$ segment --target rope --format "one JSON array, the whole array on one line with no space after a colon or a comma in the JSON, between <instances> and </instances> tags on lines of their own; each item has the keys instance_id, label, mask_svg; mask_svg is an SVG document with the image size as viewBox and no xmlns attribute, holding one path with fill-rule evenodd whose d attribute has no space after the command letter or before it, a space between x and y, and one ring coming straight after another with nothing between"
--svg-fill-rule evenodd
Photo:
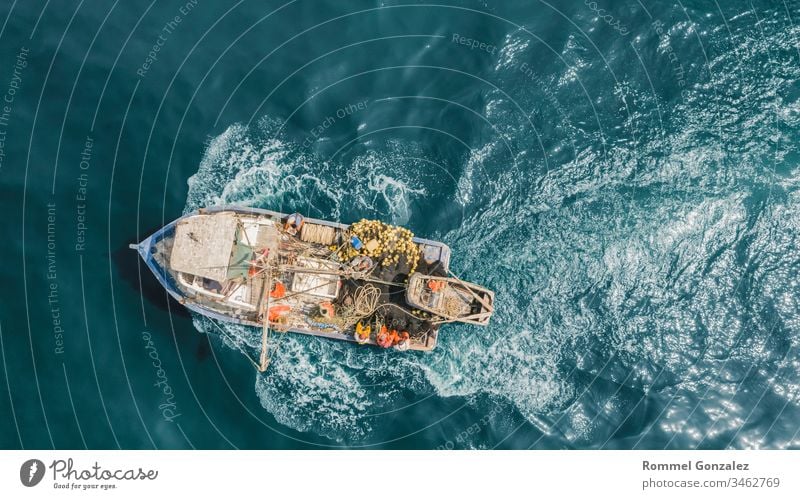
<instances>
[{"instance_id":1,"label":"rope","mask_svg":"<svg viewBox=\"0 0 800 499\"><path fill-rule=\"evenodd\" d=\"M359 318L373 314L377 306L381 294L379 289L373 285L368 283L358 288L355 294L354 300L355 314Z\"/></svg>"},{"instance_id":2,"label":"rope","mask_svg":"<svg viewBox=\"0 0 800 499\"><path fill-rule=\"evenodd\" d=\"M229 333L223 329L211 318L207 317L210 322L226 337L230 340L237 349L258 369L261 366L255 360L240 347L235 338Z\"/></svg>"},{"instance_id":3,"label":"rope","mask_svg":"<svg viewBox=\"0 0 800 499\"><path fill-rule=\"evenodd\" d=\"M460 306L456 299L451 299L445 298L443 305L444 313L448 315L445 315L450 318L459 317Z\"/></svg>"},{"instance_id":4,"label":"rope","mask_svg":"<svg viewBox=\"0 0 800 499\"><path fill-rule=\"evenodd\" d=\"M367 283L356 290L354 297L354 303L352 307L342 310L337 317L334 318L333 322L342 329L346 329L352 326L361 319L373 315L377 309L381 293L379 289L370 283Z\"/></svg>"},{"instance_id":5,"label":"rope","mask_svg":"<svg viewBox=\"0 0 800 499\"><path fill-rule=\"evenodd\" d=\"M302 241L326 245L331 245L335 240L336 232L334 227L326 226L317 224L305 223L300 232L300 238Z\"/></svg>"}]
</instances>

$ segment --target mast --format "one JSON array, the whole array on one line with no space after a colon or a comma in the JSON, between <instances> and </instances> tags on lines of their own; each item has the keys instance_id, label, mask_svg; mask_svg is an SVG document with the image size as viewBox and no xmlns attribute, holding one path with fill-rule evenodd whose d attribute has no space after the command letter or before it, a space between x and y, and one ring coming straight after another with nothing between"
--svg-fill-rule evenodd
<instances>
[{"instance_id":1,"label":"mast","mask_svg":"<svg viewBox=\"0 0 800 499\"><path fill-rule=\"evenodd\" d=\"M264 288L264 294L266 294L266 308L264 305L265 300L262 296L262 342L260 359L259 370L261 372L265 372L269 364L268 349L269 323L269 306L271 294L272 280L272 276L271 272L267 272L267 277Z\"/></svg>"}]
</instances>

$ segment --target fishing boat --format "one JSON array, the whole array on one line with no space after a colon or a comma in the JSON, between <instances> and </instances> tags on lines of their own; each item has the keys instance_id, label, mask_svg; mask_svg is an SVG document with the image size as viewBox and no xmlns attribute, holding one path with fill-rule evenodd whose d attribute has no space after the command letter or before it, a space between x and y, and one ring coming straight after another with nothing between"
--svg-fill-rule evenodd
<instances>
[{"instance_id":1,"label":"fishing boat","mask_svg":"<svg viewBox=\"0 0 800 499\"><path fill-rule=\"evenodd\" d=\"M138 244L132 244L160 283L173 298L190 310L216 320L262 328L261 356L255 367L264 372L269 364L269 334L292 332L354 342L386 349L429 351L436 347L441 325L457 321L486 327L493 312L494 293L486 288L461 280L449 271L451 249L443 243L415 237L408 229L374 220L363 219L350 225L249 207L219 206L199 210L185 215L165 226Z\"/></svg>"}]
</instances>

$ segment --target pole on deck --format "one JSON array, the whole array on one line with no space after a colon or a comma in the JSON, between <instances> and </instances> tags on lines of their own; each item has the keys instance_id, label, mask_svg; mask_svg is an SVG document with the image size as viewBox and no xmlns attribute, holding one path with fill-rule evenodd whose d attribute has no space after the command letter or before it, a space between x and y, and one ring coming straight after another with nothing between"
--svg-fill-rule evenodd
<instances>
[{"instance_id":1,"label":"pole on deck","mask_svg":"<svg viewBox=\"0 0 800 499\"><path fill-rule=\"evenodd\" d=\"M262 345L260 358L259 371L261 372L265 372L269 364L268 351L269 319L269 306L271 287L271 273L267 273L268 277L265 284L266 303L266 307L262 307L263 326L262 331Z\"/></svg>"}]
</instances>

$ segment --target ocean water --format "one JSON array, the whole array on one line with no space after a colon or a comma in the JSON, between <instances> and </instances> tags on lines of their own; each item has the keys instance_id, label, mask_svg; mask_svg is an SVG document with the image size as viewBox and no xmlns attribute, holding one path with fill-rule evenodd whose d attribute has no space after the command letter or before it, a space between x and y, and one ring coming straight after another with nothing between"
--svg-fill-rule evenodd
<instances>
[{"instance_id":1,"label":"ocean water","mask_svg":"<svg viewBox=\"0 0 800 499\"><path fill-rule=\"evenodd\" d=\"M800 448L800 2L441 1L435 4L409 1L137 2L5 2L0 8L0 181L4 240L0 316L0 448L242 448L599 449ZM243 354L256 356L261 332L193 316L166 295L129 246L189 210L226 202L349 222L368 217L405 225L419 236L443 241L453 249L452 268L460 277L495 289L498 308L488 328L448 325L435 352L399 354L298 335L277 335L270 371L258 375Z\"/></svg>"}]
</instances>

